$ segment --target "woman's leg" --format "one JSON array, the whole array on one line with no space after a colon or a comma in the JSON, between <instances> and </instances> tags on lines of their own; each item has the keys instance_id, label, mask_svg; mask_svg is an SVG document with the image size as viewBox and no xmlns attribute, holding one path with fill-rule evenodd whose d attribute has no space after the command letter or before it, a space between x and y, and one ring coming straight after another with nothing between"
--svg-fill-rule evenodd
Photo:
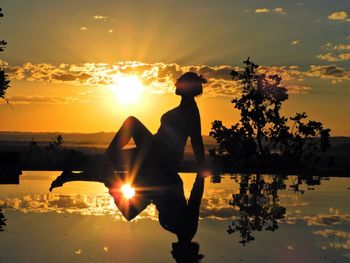
<instances>
[{"instance_id":1,"label":"woman's leg","mask_svg":"<svg viewBox=\"0 0 350 263\"><path fill-rule=\"evenodd\" d=\"M151 132L136 118L131 116L126 119L114 137L112 141L106 151L106 153L111 159L113 162L117 158L121 151L124 146L129 142L132 137L137 147L141 149L150 145L153 136Z\"/></svg>"}]
</instances>

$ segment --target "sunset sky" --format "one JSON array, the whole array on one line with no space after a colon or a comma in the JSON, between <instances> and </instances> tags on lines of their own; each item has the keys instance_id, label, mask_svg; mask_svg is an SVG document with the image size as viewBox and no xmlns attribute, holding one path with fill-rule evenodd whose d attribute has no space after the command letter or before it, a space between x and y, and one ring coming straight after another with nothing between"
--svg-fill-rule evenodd
<instances>
[{"instance_id":1,"label":"sunset sky","mask_svg":"<svg viewBox=\"0 0 350 263\"><path fill-rule=\"evenodd\" d=\"M249 56L267 72L281 74L291 98L284 104L284 113L288 116L305 110L311 118L323 122L325 127L331 128L333 136L350 135L350 1L346 0L264 1L250 0L246 1L228 0L177 1L163 0L156 1L78 0L49 1L45 0L2 0L0 5L5 16L0 20L0 38L9 42L5 52L0 53L0 64L11 76L11 87L7 93L10 106L3 101L0 105L0 131L46 131L81 132L116 131L126 116L135 115L153 132L157 130L161 115L179 103L179 97L174 95L174 81L183 73L190 70L204 75L208 80L203 95L197 99L202 119L202 133L208 135L213 120L221 118L227 126L237 121L239 117L229 100L239 95L239 90L232 81L229 73L233 68L242 66L242 61Z\"/></svg>"}]
</instances>

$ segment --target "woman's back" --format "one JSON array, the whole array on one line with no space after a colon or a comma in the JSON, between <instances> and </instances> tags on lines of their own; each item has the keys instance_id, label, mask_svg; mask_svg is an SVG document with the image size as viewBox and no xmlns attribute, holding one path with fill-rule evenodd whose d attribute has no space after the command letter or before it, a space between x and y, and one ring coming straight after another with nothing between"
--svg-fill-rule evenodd
<instances>
[{"instance_id":1,"label":"woman's back","mask_svg":"<svg viewBox=\"0 0 350 263\"><path fill-rule=\"evenodd\" d=\"M175 158L176 161L180 162L183 158L186 142L188 137L195 133L198 125L200 126L199 110L194 100L188 102L182 101L179 106L165 113L161 118L161 125L156 134L155 133L156 138L160 143L162 147L165 147L166 151L170 154L171 158Z\"/></svg>"}]
</instances>

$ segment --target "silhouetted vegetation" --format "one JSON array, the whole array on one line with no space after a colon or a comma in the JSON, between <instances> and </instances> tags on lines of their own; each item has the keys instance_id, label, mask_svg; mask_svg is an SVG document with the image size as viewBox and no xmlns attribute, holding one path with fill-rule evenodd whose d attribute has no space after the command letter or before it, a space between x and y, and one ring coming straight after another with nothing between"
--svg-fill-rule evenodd
<instances>
[{"instance_id":1,"label":"silhouetted vegetation","mask_svg":"<svg viewBox=\"0 0 350 263\"><path fill-rule=\"evenodd\" d=\"M60 135L56 135L51 141L48 145L41 147L38 142L33 139L29 142L29 146L27 156L24 161L24 166L27 167L37 168L44 167L47 169L72 169L77 167L81 167L85 161L86 157L82 152L76 150L63 147L63 137Z\"/></svg>"},{"instance_id":2,"label":"silhouetted vegetation","mask_svg":"<svg viewBox=\"0 0 350 263\"><path fill-rule=\"evenodd\" d=\"M9 83L11 82L7 79L7 75L6 75L4 70L0 68L0 98L5 99L6 93L6 91L9 87ZM5 47L7 44L8 43L4 40L0 40L0 52L4 51ZM2 8L0 8L0 17L3 17Z\"/></svg>"},{"instance_id":3,"label":"silhouetted vegetation","mask_svg":"<svg viewBox=\"0 0 350 263\"><path fill-rule=\"evenodd\" d=\"M271 181L264 180L259 174L254 177L250 176L242 176L239 183L240 189L238 194L234 194L230 204L231 205L238 208L240 215L229 227L227 231L230 235L235 232L240 232L240 242L244 245L255 239L252 232L259 231L274 231L278 229L278 224L277 220L284 218L287 209L279 205L278 190L286 188L283 177L279 176L273 176Z\"/></svg>"},{"instance_id":4,"label":"silhouetted vegetation","mask_svg":"<svg viewBox=\"0 0 350 263\"><path fill-rule=\"evenodd\" d=\"M3 211L0 207L0 232L3 232L4 230L5 225L6 227L6 222L5 224L6 219L3 213Z\"/></svg>"},{"instance_id":5,"label":"silhouetted vegetation","mask_svg":"<svg viewBox=\"0 0 350 263\"><path fill-rule=\"evenodd\" d=\"M232 71L231 75L241 88L241 96L232 100L234 107L240 111L240 121L229 128L225 127L220 120L215 120L212 124L211 136L217 140L218 148L210 149L210 156L213 161L224 167L253 167L257 168L270 167L276 167L285 168L289 167L298 168L305 167L316 161L317 161L316 154L323 151L326 151L329 146L330 129L325 129L321 122L314 121L310 120L306 121L307 116L306 113L298 113L289 119L281 115L281 111L282 103L288 99L287 89L281 85L282 78L276 74L272 75L262 74L258 73L258 65L252 62L248 59L244 61L245 67L243 72Z\"/></svg>"}]
</instances>

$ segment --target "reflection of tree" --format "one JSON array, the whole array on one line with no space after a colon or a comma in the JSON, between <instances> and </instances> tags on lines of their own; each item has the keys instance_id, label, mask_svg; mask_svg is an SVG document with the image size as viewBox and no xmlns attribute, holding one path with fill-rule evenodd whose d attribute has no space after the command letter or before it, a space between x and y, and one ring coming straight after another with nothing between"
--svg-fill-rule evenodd
<instances>
[{"instance_id":1,"label":"reflection of tree","mask_svg":"<svg viewBox=\"0 0 350 263\"><path fill-rule=\"evenodd\" d=\"M296 192L300 192L298 193L304 194L305 190L301 189L300 188L300 187L304 182L307 186L307 190L313 190L315 189L313 186L322 184L321 183L321 179L322 179L320 176L304 175L297 175L295 179L295 176L292 177L292 183L290 186L290 188L294 190ZM328 180L328 178L323 178L323 181L324 180Z\"/></svg>"},{"instance_id":2,"label":"reflection of tree","mask_svg":"<svg viewBox=\"0 0 350 263\"><path fill-rule=\"evenodd\" d=\"M6 225L5 221L7 220L4 215L3 212L3 211L0 207L0 232L3 232L4 230L4 228Z\"/></svg>"},{"instance_id":3,"label":"reflection of tree","mask_svg":"<svg viewBox=\"0 0 350 263\"><path fill-rule=\"evenodd\" d=\"M286 212L285 208L279 205L278 190L286 188L283 177L277 176L272 177L271 181L265 180L259 174L253 177L251 176L243 176L240 181L240 190L238 194L234 194L230 204L234 207L239 209L240 215L229 227L227 231L230 235L235 232L240 232L241 241L238 241L244 245L255 239L252 233L256 231L260 231L265 230L270 231L274 231L278 229L278 224L277 220L284 218Z\"/></svg>"}]
</instances>

